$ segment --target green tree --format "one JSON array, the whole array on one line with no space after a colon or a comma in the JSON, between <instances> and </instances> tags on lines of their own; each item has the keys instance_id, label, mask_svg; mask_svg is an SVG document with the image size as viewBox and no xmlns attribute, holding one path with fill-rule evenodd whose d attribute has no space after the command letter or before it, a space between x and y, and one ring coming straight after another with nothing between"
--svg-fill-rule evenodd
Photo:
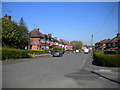
<instances>
[{"instance_id":1,"label":"green tree","mask_svg":"<svg viewBox=\"0 0 120 90\"><path fill-rule=\"evenodd\" d=\"M73 41L71 42L73 46L74 51L75 50L83 48L82 47L82 42L80 41Z\"/></svg>"},{"instance_id":2,"label":"green tree","mask_svg":"<svg viewBox=\"0 0 120 90\"><path fill-rule=\"evenodd\" d=\"M20 42L19 38L19 34L18 27L17 23L13 22L12 21L3 19L2 22L2 46L6 46L14 48L17 48L18 46L19 41Z\"/></svg>"},{"instance_id":3,"label":"green tree","mask_svg":"<svg viewBox=\"0 0 120 90\"><path fill-rule=\"evenodd\" d=\"M19 37L20 41L19 46L21 49L25 49L25 46L28 46L29 42L30 42L29 37L28 30L27 26L26 26L23 18L21 18L18 24L19 33Z\"/></svg>"}]
</instances>

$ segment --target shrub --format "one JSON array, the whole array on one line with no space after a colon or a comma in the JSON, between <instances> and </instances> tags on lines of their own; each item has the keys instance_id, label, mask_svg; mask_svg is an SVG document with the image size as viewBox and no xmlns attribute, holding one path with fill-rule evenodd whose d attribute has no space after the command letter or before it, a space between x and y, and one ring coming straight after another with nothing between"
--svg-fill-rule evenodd
<instances>
[{"instance_id":1,"label":"shrub","mask_svg":"<svg viewBox=\"0 0 120 90\"><path fill-rule=\"evenodd\" d=\"M24 58L30 57L27 52L26 50L17 49L7 48L2 48L2 58L3 60L7 59L11 59Z\"/></svg>"},{"instance_id":2,"label":"shrub","mask_svg":"<svg viewBox=\"0 0 120 90\"><path fill-rule=\"evenodd\" d=\"M33 50L29 49L28 52L30 54L41 54L45 53L44 50Z\"/></svg>"},{"instance_id":3,"label":"shrub","mask_svg":"<svg viewBox=\"0 0 120 90\"><path fill-rule=\"evenodd\" d=\"M94 51L93 54L95 61L94 59L94 64L102 66L113 67L120 67L120 59L119 61L120 56L118 55L109 54L105 54L101 52L97 51Z\"/></svg>"},{"instance_id":4,"label":"shrub","mask_svg":"<svg viewBox=\"0 0 120 90\"><path fill-rule=\"evenodd\" d=\"M54 47L53 50L53 51L57 50L61 50L62 52L63 48L58 47Z\"/></svg>"}]
</instances>

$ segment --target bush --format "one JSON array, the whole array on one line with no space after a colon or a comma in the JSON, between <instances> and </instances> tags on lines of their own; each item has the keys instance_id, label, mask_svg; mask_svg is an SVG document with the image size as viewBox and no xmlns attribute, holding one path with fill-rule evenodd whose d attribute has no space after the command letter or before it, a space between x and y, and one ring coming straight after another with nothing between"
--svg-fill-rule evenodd
<instances>
[{"instance_id":1,"label":"bush","mask_svg":"<svg viewBox=\"0 0 120 90\"><path fill-rule=\"evenodd\" d=\"M26 50L17 49L7 48L2 48L2 60L9 59L14 59L21 58L25 58L30 57L27 52Z\"/></svg>"},{"instance_id":2,"label":"bush","mask_svg":"<svg viewBox=\"0 0 120 90\"><path fill-rule=\"evenodd\" d=\"M55 47L54 46L53 51L58 50L59 50L63 51L63 48L57 47Z\"/></svg>"},{"instance_id":3,"label":"bush","mask_svg":"<svg viewBox=\"0 0 120 90\"><path fill-rule=\"evenodd\" d=\"M44 50L33 50L29 49L28 52L30 54L41 54L45 53Z\"/></svg>"},{"instance_id":4,"label":"bush","mask_svg":"<svg viewBox=\"0 0 120 90\"><path fill-rule=\"evenodd\" d=\"M109 54L105 54L101 52L97 51L94 51L93 54L95 61L94 59L94 64L101 66L112 67L120 67L120 59L119 61L120 56L118 55Z\"/></svg>"}]
</instances>

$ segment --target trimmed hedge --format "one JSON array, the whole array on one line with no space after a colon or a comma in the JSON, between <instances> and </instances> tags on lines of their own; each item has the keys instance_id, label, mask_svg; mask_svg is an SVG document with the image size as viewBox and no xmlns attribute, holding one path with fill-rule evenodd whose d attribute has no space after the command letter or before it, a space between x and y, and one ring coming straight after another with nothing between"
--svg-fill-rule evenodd
<instances>
[{"instance_id":1,"label":"trimmed hedge","mask_svg":"<svg viewBox=\"0 0 120 90\"><path fill-rule=\"evenodd\" d=\"M54 52L56 50L65 51L65 49L60 47L54 47L53 50Z\"/></svg>"},{"instance_id":2,"label":"trimmed hedge","mask_svg":"<svg viewBox=\"0 0 120 90\"><path fill-rule=\"evenodd\" d=\"M2 60L2 48L0 46L0 60Z\"/></svg>"},{"instance_id":3,"label":"trimmed hedge","mask_svg":"<svg viewBox=\"0 0 120 90\"><path fill-rule=\"evenodd\" d=\"M101 52L97 51L94 51L93 54L95 60L92 62L96 65L110 67L120 67L120 59L119 61L120 55L117 55L113 54L115 55L111 54L105 54L100 51Z\"/></svg>"},{"instance_id":4,"label":"trimmed hedge","mask_svg":"<svg viewBox=\"0 0 120 90\"><path fill-rule=\"evenodd\" d=\"M2 60L9 59L14 59L21 58L25 58L30 57L27 52L26 50L17 49L7 48L2 48Z\"/></svg>"},{"instance_id":5,"label":"trimmed hedge","mask_svg":"<svg viewBox=\"0 0 120 90\"><path fill-rule=\"evenodd\" d=\"M33 50L29 49L28 52L30 54L42 54L46 52L43 50Z\"/></svg>"}]
</instances>

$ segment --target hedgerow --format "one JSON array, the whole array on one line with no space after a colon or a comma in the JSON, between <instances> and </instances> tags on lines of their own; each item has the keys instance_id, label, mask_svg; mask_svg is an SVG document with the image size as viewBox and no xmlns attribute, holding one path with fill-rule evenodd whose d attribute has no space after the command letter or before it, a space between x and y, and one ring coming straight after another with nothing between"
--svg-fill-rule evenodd
<instances>
[{"instance_id":1,"label":"hedgerow","mask_svg":"<svg viewBox=\"0 0 120 90\"><path fill-rule=\"evenodd\" d=\"M2 48L2 58L3 60L7 59L11 59L24 58L30 57L27 52L26 50L17 49L9 48Z\"/></svg>"},{"instance_id":2,"label":"hedgerow","mask_svg":"<svg viewBox=\"0 0 120 90\"><path fill-rule=\"evenodd\" d=\"M44 50L33 50L29 49L27 50L29 54L41 54L45 53Z\"/></svg>"},{"instance_id":3,"label":"hedgerow","mask_svg":"<svg viewBox=\"0 0 120 90\"><path fill-rule=\"evenodd\" d=\"M119 61L120 55L116 54L104 54L103 52L95 51L93 52L94 60L94 64L101 66L112 67L120 67L120 59Z\"/></svg>"}]
</instances>

